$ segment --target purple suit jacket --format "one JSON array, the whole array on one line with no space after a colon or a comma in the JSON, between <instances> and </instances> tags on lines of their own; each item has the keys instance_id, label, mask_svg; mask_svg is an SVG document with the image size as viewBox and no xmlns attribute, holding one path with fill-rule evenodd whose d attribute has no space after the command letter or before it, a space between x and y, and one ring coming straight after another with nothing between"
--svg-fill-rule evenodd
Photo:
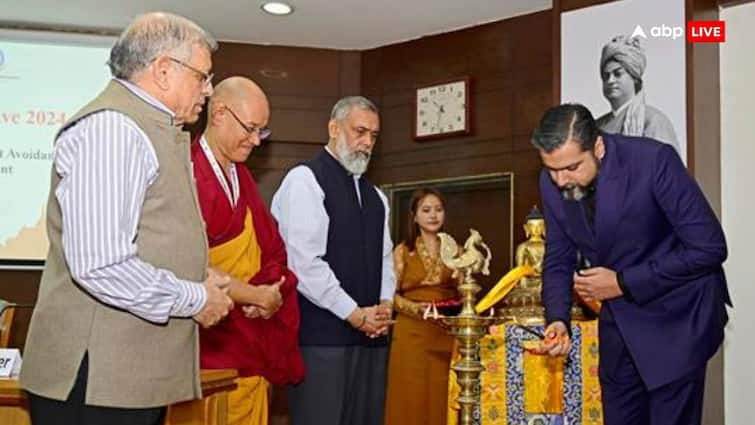
<instances>
[{"instance_id":1,"label":"purple suit jacket","mask_svg":"<svg viewBox=\"0 0 755 425\"><path fill-rule=\"evenodd\" d=\"M604 302L601 318L613 317L642 378L648 388L653 389L675 380L704 365L715 352L723 339L723 329L728 319L725 304L731 304L722 265L727 255L725 239L719 222L700 189L671 146L646 138L603 135L606 153L602 161L596 189L596 206L594 228L587 223L582 202L564 201L545 169L540 175L540 187L544 206L547 231L543 276L543 299L547 321L562 320L569 323L569 308L573 295L573 280L578 249L595 265L623 272L624 284L635 299L631 303L622 297Z\"/></svg>"}]
</instances>

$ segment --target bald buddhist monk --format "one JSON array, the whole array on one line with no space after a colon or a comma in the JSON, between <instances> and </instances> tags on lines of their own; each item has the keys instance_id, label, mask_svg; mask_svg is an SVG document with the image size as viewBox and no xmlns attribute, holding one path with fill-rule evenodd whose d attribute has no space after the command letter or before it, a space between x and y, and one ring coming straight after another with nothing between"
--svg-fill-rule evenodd
<instances>
[{"instance_id":1,"label":"bald buddhist monk","mask_svg":"<svg viewBox=\"0 0 755 425\"><path fill-rule=\"evenodd\" d=\"M304 368L298 344L299 312L296 290L297 279L287 266L286 250L275 222L259 195L254 179L244 163L254 148L271 134L267 126L270 113L266 95L253 81L242 77L230 77L217 85L209 103L207 127L192 147L192 158L201 210L205 221L209 247L209 263L233 277L229 293L236 306L226 319L213 328L203 329L200 335L201 367L210 369L231 368L239 370L238 388L229 396L229 424L239 425L268 424L268 391L270 384L298 383L304 376Z\"/></svg>"}]
</instances>

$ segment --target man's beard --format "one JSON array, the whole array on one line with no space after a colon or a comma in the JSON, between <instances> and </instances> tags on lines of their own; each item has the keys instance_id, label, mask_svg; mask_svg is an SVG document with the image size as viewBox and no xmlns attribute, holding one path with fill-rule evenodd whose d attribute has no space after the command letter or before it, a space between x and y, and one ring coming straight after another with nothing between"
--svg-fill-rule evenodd
<instances>
[{"instance_id":1,"label":"man's beard","mask_svg":"<svg viewBox=\"0 0 755 425\"><path fill-rule=\"evenodd\" d=\"M591 181L591 184L584 186L572 183L568 184L563 187L559 188L563 199L569 201L580 201L591 195L594 190L594 187Z\"/></svg>"},{"instance_id":2,"label":"man's beard","mask_svg":"<svg viewBox=\"0 0 755 425\"><path fill-rule=\"evenodd\" d=\"M336 141L336 153L340 162L346 170L353 174L358 175L364 174L368 167L372 153L357 151L351 151L346 140L345 135L341 134Z\"/></svg>"},{"instance_id":3,"label":"man's beard","mask_svg":"<svg viewBox=\"0 0 755 425\"><path fill-rule=\"evenodd\" d=\"M586 185L580 185L576 183L570 183L558 188L563 198L565 201L580 201L591 196L595 191L598 176L600 171L601 161L596 158L593 153L593 160L595 161L596 173L590 182Z\"/></svg>"}]
</instances>

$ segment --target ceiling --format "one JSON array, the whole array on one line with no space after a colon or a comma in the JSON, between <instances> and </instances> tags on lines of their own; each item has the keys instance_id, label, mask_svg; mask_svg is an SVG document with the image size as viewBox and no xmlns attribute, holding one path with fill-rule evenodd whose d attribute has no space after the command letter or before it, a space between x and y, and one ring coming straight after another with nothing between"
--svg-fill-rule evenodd
<instances>
[{"instance_id":1,"label":"ceiling","mask_svg":"<svg viewBox=\"0 0 755 425\"><path fill-rule=\"evenodd\" d=\"M0 27L30 27L38 29L93 29L117 33L136 15L147 11L162 10L181 14L194 20L207 29L219 40L259 44L363 50L495 21L551 8L552 0L290 0L296 12L287 17L270 16L260 10L262 0L224 0L220 1L174 0L65 0L5 0L3 6Z\"/></svg>"}]
</instances>

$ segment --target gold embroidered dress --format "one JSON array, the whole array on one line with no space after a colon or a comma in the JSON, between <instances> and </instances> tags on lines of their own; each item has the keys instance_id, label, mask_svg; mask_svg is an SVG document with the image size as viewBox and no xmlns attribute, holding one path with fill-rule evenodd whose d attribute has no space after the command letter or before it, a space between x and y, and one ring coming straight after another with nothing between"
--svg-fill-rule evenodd
<instances>
[{"instance_id":1,"label":"gold embroidered dress","mask_svg":"<svg viewBox=\"0 0 755 425\"><path fill-rule=\"evenodd\" d=\"M393 328L389 364L385 419L385 425L418 424L446 424L448 375L453 339L442 327L422 319L422 312L428 303L458 298L455 281L451 277L452 271L444 266L438 254L433 257L425 246L422 237L417 237L414 251L410 252L404 243L400 244L394 251L397 285L397 292L393 303L398 314Z\"/></svg>"}]
</instances>

